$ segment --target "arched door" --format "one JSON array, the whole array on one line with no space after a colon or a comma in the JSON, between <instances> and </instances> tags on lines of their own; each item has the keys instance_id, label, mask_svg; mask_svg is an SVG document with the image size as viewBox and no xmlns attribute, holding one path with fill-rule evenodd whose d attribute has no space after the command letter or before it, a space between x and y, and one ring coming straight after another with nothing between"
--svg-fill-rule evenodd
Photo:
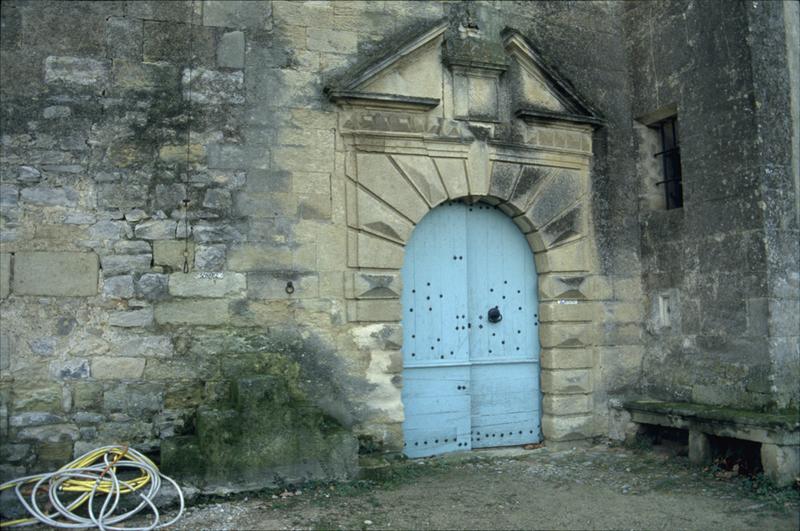
<instances>
[{"instance_id":1,"label":"arched door","mask_svg":"<svg viewBox=\"0 0 800 531\"><path fill-rule=\"evenodd\" d=\"M415 228L406 247L402 276L404 386L402 394L405 411L404 432L404 452L411 458L474 448L532 443L540 441L540 402L537 279L532 253L524 236L509 218L494 207L481 203L470 205L452 201L429 212Z\"/></svg>"}]
</instances>

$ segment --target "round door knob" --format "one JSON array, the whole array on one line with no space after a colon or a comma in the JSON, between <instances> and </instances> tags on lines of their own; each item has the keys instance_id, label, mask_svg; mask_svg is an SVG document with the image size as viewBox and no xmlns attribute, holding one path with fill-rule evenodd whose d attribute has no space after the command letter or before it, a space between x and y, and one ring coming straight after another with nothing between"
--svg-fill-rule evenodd
<instances>
[{"instance_id":1,"label":"round door knob","mask_svg":"<svg viewBox=\"0 0 800 531\"><path fill-rule=\"evenodd\" d=\"M502 321L502 316L499 309L496 305L488 311L487 318L490 323L496 323Z\"/></svg>"}]
</instances>

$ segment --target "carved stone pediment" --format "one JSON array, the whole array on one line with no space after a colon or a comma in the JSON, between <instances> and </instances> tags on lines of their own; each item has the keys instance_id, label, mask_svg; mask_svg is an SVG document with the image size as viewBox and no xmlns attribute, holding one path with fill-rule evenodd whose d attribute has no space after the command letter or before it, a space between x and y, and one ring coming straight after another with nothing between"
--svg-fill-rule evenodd
<instances>
[{"instance_id":1,"label":"carved stone pediment","mask_svg":"<svg viewBox=\"0 0 800 531\"><path fill-rule=\"evenodd\" d=\"M384 130L436 133L441 136L456 134L461 127L443 125L450 120L490 128L487 137L496 140L508 140L514 129L513 122L540 123L550 122L596 126L602 124L602 119L546 62L522 34L514 29L505 29L498 39L493 40L477 31L462 31L444 22L424 31L398 46L393 43L392 50L380 59L364 65L328 86L327 93L333 101L348 109L369 109L378 113L371 116L381 124L351 123L353 129L370 129L371 125ZM391 118L379 111L403 112L407 118Z\"/></svg>"}]
</instances>

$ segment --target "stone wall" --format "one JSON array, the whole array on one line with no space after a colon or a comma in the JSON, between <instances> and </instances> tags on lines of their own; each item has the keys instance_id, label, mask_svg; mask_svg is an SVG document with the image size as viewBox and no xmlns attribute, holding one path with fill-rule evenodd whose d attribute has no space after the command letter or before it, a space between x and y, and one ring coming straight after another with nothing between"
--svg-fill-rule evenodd
<instances>
[{"instance_id":1,"label":"stone wall","mask_svg":"<svg viewBox=\"0 0 800 531\"><path fill-rule=\"evenodd\" d=\"M758 408L797 406L797 386L788 382L798 380L800 313L798 306L798 212L796 183L792 183L792 116L789 99L792 92L786 58L790 46L784 26L784 3L705 2L629 3L623 17L627 29L633 91L633 115L636 119L667 108L677 109L683 177L684 208L669 210L644 205L639 214L646 319L645 352L642 373L642 392L648 396L719 405ZM639 165L642 198L653 192L645 183L646 166ZM652 147L639 142L640 157L652 160ZM669 311L668 323L663 317L664 305Z\"/></svg>"},{"instance_id":2,"label":"stone wall","mask_svg":"<svg viewBox=\"0 0 800 531\"><path fill-rule=\"evenodd\" d=\"M540 286L544 318L561 323L542 358L546 408L575 421L550 428L553 439L585 438L607 433L607 398L643 391L696 400L732 388L714 383L719 376L748 383L734 398L748 404L786 403L768 388L779 358L791 370L797 359L791 320L782 324L767 317L796 299L797 266L777 261L789 255L797 226L781 221L765 244L766 218L776 213L758 207L767 154L756 141L754 108L751 71L728 66L765 64L749 51L744 38L725 39L778 20L768 13L762 22L742 4L697 6L685 20L681 5L562 2L248 2L195 0L170 2L3 2L0 47L2 128L0 144L0 474L5 477L56 465L90 448L114 441L170 456L175 469L190 473L172 450L179 447L209 463L204 476L212 482L233 458L222 450L252 446L254 434L241 426L277 434L281 445L259 449L258 464L283 476L338 477L352 474L356 450L393 452L402 448L401 359L395 303L357 300L375 278L358 278L348 260L347 165L337 106L323 94L323 86L385 53L411 33L445 19L457 25L469 7L484 32L498 36L505 26L516 28L606 121L590 140L594 153L587 175L587 233L592 236L591 263L576 265L576 256L546 271ZM675 100L696 118L686 128L699 140L686 150L687 207L681 212L639 212L633 117ZM655 331L642 316L659 292L678 289L685 330ZM649 21L660 17L667 9L665 31L687 32L704 55L651 36ZM683 228L664 237L673 253L654 252L651 239L671 227ZM674 76L652 67L652 56L673 63ZM253 417L258 408L283 412L273 417ZM649 54L650 41L664 44L663 53ZM581 300L580 312L558 300ZM768 335L762 327L779 326L786 332ZM233 431L233 440L220 441L220 431ZM731 209L736 215L718 217L717 208ZM769 296L767 282L783 292ZM736 259L747 251L747 269Z\"/></svg>"}]
</instances>

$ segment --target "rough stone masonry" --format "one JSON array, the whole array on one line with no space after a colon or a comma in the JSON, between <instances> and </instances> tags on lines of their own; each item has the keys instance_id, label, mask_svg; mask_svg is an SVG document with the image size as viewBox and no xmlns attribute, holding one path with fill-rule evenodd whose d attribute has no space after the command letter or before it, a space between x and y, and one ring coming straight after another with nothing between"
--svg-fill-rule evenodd
<instances>
[{"instance_id":1,"label":"rough stone masonry","mask_svg":"<svg viewBox=\"0 0 800 531\"><path fill-rule=\"evenodd\" d=\"M792 2L686 1L633 2L179 1L69 2L7 0L1 5L0 66L0 480L54 467L99 445L119 441L151 453L183 479L233 489L261 487L285 479L353 477L360 455L391 455L402 451L402 368L399 287L403 244L418 218L442 200L467 197L501 204L530 239L540 277L544 441L554 445L607 436L620 426L610 399L647 398L797 416L800 369L800 234L798 8ZM685 206L667 211L660 205L648 119L668 111L678 115ZM513 112L520 99L546 107L552 97L535 83L542 68L598 120L588 126ZM432 36L418 54L396 62L370 90L391 97L331 96L344 80L356 79L426 31ZM394 181L370 181L369 164L381 176L396 174L430 187L409 199ZM797 467L797 442L787 438L775 460ZM539 153L560 171L538 174L529 163ZM427 180L437 172L458 177L462 185ZM444 63L442 54L462 60L460 69Z\"/></svg>"}]
</instances>

